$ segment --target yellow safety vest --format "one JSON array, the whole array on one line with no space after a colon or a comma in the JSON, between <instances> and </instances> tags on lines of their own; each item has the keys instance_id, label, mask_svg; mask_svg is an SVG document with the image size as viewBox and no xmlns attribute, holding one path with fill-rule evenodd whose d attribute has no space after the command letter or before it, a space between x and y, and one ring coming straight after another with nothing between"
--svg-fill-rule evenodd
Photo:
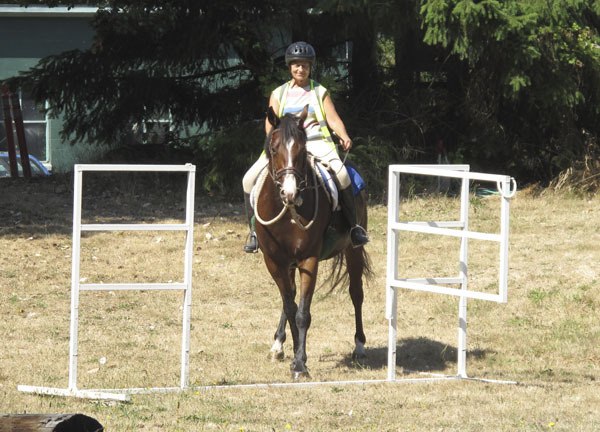
<instances>
[{"instance_id":1,"label":"yellow safety vest","mask_svg":"<svg viewBox=\"0 0 600 432\"><path fill-rule=\"evenodd\" d=\"M311 91L314 91L317 101L318 109L315 109L315 113L320 126L320 128L323 138L326 142L333 143L333 141L325 117L325 112L322 103L322 94L319 93L325 88L319 84L315 88L315 81L311 79L310 84ZM288 90L290 86L291 81L284 86L283 86L278 98L279 104L279 109L278 116L282 117Z\"/></svg>"}]
</instances>

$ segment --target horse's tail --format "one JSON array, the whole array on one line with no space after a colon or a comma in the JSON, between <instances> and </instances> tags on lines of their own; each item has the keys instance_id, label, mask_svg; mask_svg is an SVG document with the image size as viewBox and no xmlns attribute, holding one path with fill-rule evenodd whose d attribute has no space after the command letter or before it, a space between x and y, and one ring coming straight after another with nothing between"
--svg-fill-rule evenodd
<instances>
[{"instance_id":1,"label":"horse's tail","mask_svg":"<svg viewBox=\"0 0 600 432\"><path fill-rule=\"evenodd\" d=\"M330 271L324 283L330 285L329 294L337 288L341 286L347 286L349 282L349 273L347 268L346 257L344 251L342 251L330 259L331 266ZM372 263L369 255L365 248L361 246L360 251L360 262L362 266L362 274L368 282L370 281L374 275L372 268Z\"/></svg>"}]
</instances>

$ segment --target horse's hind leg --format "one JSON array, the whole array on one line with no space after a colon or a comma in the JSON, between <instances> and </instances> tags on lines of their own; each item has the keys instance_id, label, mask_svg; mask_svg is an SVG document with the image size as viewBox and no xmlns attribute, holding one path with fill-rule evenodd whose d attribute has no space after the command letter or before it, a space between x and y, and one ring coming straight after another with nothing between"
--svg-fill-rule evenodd
<instances>
[{"instance_id":1,"label":"horse's hind leg","mask_svg":"<svg viewBox=\"0 0 600 432\"><path fill-rule=\"evenodd\" d=\"M362 307L364 298L363 285L363 280L362 280L365 263L362 247L356 248L349 247L345 250L345 254L350 283L349 286L349 291L355 312L355 347L352 357L358 360L365 359L366 355L365 347L366 337L364 333L362 317Z\"/></svg>"},{"instance_id":2,"label":"horse's hind leg","mask_svg":"<svg viewBox=\"0 0 600 432\"><path fill-rule=\"evenodd\" d=\"M283 345L286 339L286 332L287 316L284 309L282 310L278 326L274 335L274 341L271 348L269 356L272 360L284 360L284 352ZM292 296L295 298L296 293L295 276L295 268L291 268L289 271L289 274L292 292Z\"/></svg>"}]
</instances>

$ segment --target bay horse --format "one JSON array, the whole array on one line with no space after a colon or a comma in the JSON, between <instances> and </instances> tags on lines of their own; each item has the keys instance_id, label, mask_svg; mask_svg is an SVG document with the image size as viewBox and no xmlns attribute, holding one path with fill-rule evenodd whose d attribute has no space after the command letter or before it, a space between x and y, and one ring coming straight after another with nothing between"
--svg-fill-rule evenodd
<instances>
[{"instance_id":1,"label":"bay horse","mask_svg":"<svg viewBox=\"0 0 600 432\"><path fill-rule=\"evenodd\" d=\"M299 117L288 114L279 119L270 107L267 116L273 128L265 140L265 150L268 158L267 173L255 204L256 232L259 245L267 268L279 289L283 305L282 311L271 350L271 358L280 360L284 359L283 344L286 339L286 321L289 325L293 341L293 359L290 367L293 379L309 377L306 351L307 333L311 323L310 309L321 259L334 259L329 280L333 282L333 287L349 279L349 291L355 314L355 341L354 358L364 358L366 338L363 329L362 317L363 289L363 275L371 275L368 255L363 247L353 248L350 240L348 223L339 211L334 211L324 188L313 171L306 145L306 133L303 126L308 107L306 106ZM367 192L363 190L356 198L358 223L367 229ZM323 244L331 231L337 232L327 244ZM296 272L299 273L300 285L296 286Z\"/></svg>"}]
</instances>

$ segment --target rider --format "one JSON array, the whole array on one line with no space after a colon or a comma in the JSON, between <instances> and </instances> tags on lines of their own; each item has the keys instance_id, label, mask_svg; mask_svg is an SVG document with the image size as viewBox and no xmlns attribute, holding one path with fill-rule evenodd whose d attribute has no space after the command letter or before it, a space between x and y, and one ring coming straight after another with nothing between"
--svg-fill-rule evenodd
<instances>
[{"instance_id":1,"label":"rider","mask_svg":"<svg viewBox=\"0 0 600 432\"><path fill-rule=\"evenodd\" d=\"M307 149L311 154L329 164L336 178L340 191L340 203L343 213L351 227L350 235L353 246L358 247L367 243L369 239L365 229L357 224L357 220L354 196L349 175L337 152L328 127L335 132L344 151L350 151L352 142L327 90L309 77L316 58L314 47L307 43L300 41L291 44L286 50L285 59L291 75L291 80L280 86L271 93L269 104L280 117L286 113L299 114L305 105L309 104L309 112L304 124L307 135ZM243 183L246 211L251 231L244 250L249 253L258 252L258 245L256 235L250 223L253 213L250 201L250 194L258 176L269 162L264 152L243 177ZM272 128L268 120L265 120L265 131L268 136Z\"/></svg>"}]
</instances>

